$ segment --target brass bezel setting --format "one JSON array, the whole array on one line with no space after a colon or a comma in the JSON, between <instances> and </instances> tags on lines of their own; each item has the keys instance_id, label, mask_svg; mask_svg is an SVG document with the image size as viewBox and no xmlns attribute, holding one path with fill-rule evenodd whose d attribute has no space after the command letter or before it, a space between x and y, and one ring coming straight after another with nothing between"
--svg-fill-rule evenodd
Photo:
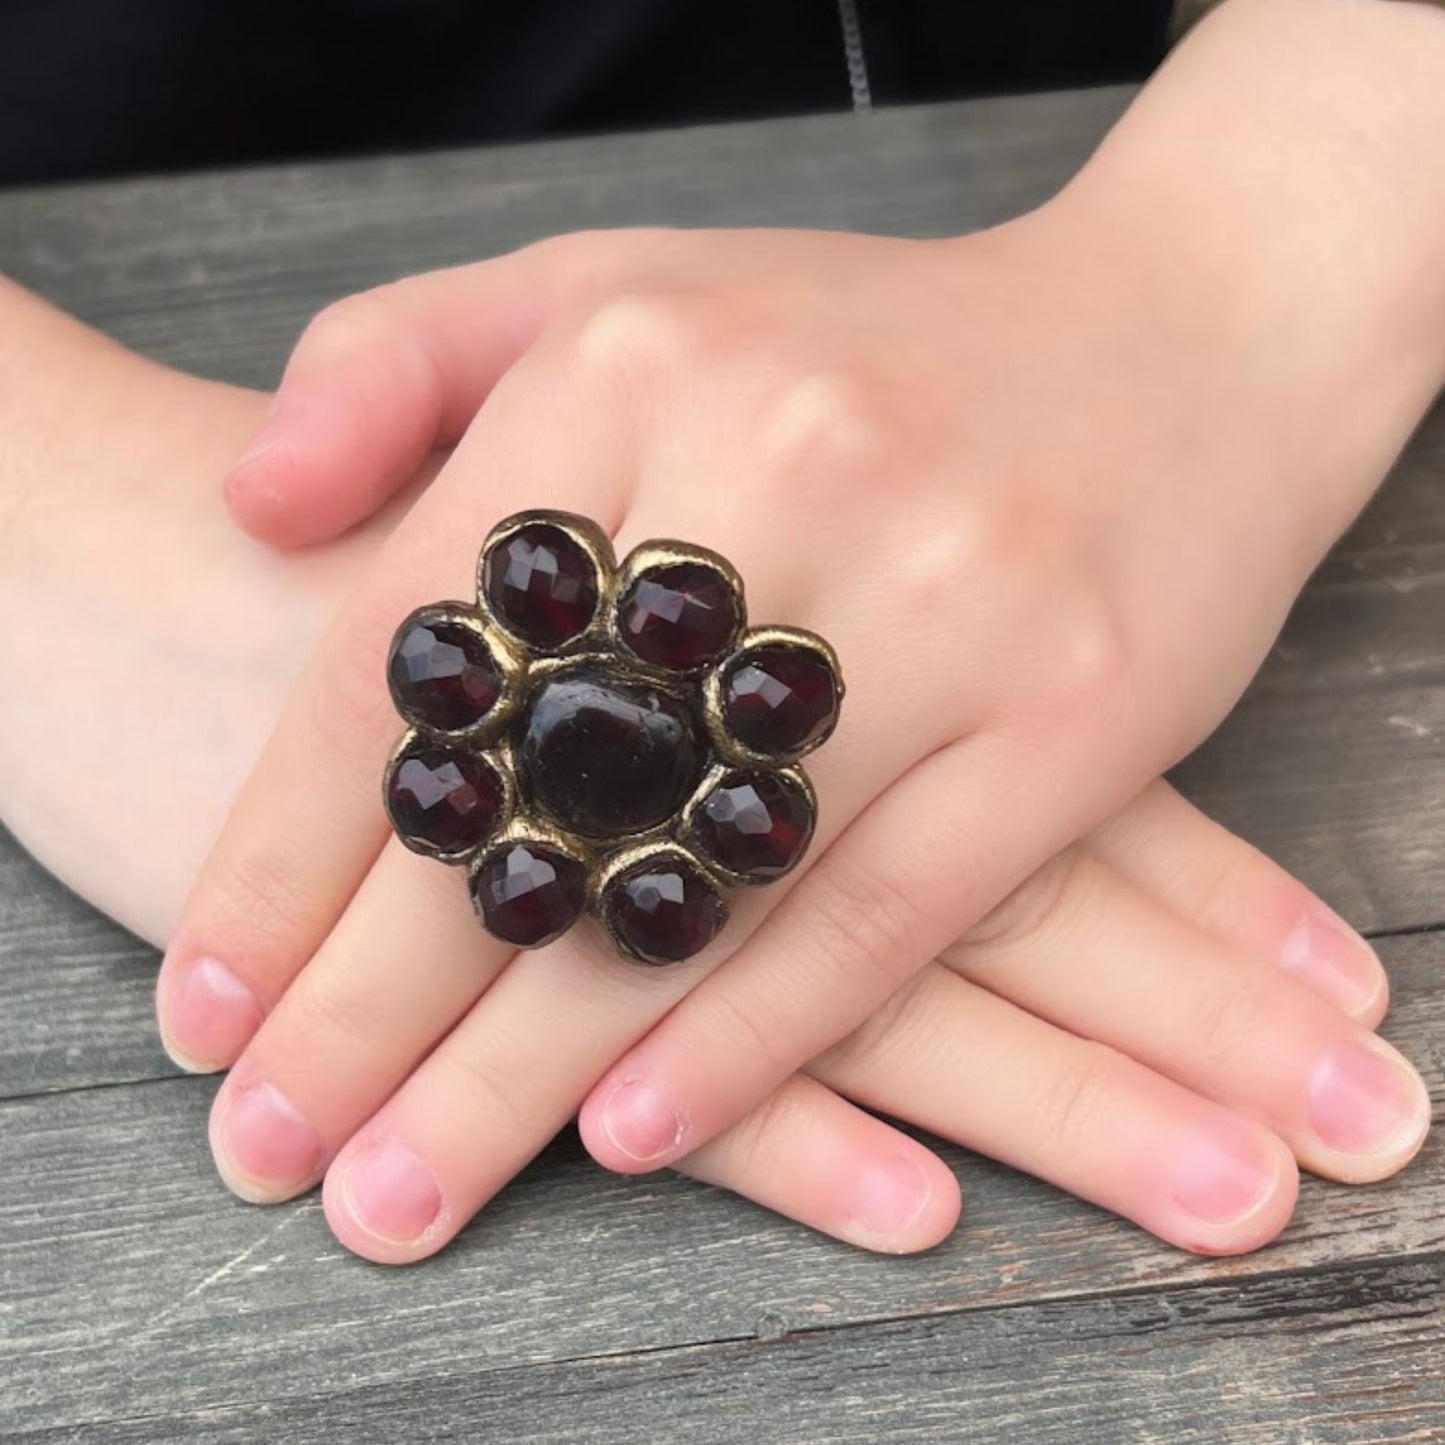
<instances>
[{"instance_id":1,"label":"brass bezel setting","mask_svg":"<svg viewBox=\"0 0 1445 1445\"><path fill-rule=\"evenodd\" d=\"M822 734L799 748L780 753L763 752L750 748L729 734L722 692L724 682L734 667L742 664L751 653L769 646L784 646L812 652L821 657L832 673L836 686L836 698L840 712L845 689L840 662L834 649L819 635L806 629L783 626L764 626L748 629L732 652L715 665L703 678L703 715L713 747L720 756L745 767L780 767L792 764L824 744L836 729L836 721Z\"/></svg>"},{"instance_id":2,"label":"brass bezel setting","mask_svg":"<svg viewBox=\"0 0 1445 1445\"><path fill-rule=\"evenodd\" d=\"M457 601L443 601L414 609L397 628L388 651L387 682L392 701L401 717L414 729L439 742L480 747L488 744L502 732L521 703L527 663L514 644L504 637L475 606ZM476 722L454 729L440 728L415 715L407 709L392 686L389 663L397 638L411 625L443 622L457 625L476 636L487 649L497 667L501 680L501 689L498 699L484 716Z\"/></svg>"},{"instance_id":3,"label":"brass bezel setting","mask_svg":"<svg viewBox=\"0 0 1445 1445\"><path fill-rule=\"evenodd\" d=\"M690 855L726 884L751 888L765 887L785 877L795 869L805 856L816 828L818 809L816 791L803 768L792 766L760 768L755 766L718 761L709 768L701 783L679 812L676 835L686 847ZM807 842L791 865L778 873L760 877L734 871L709 851L697 824L697 815L713 790L729 776L736 774L754 774L767 772L792 783L801 791L808 804L812 819Z\"/></svg>"},{"instance_id":4,"label":"brass bezel setting","mask_svg":"<svg viewBox=\"0 0 1445 1445\"><path fill-rule=\"evenodd\" d=\"M719 875L688 848L669 835L655 836L662 830L655 830L648 840L631 842L612 855L590 879L589 906L591 914L615 951L623 957L650 967L672 967L691 959L657 961L642 957L616 929L608 904L607 891L617 879L629 871L654 861L678 860L700 876L717 896L722 915L717 934L726 927L731 913L730 901L725 890L719 886Z\"/></svg>"},{"instance_id":5,"label":"brass bezel setting","mask_svg":"<svg viewBox=\"0 0 1445 1445\"><path fill-rule=\"evenodd\" d=\"M484 540L476 568L477 607L509 641L510 645L523 653L535 653L538 661L544 657L563 657L593 649L608 642L608 621L615 607L618 573L614 548L605 531L588 518L546 509L534 509L510 515L491 529ZM492 606L487 594L485 571L490 555L497 546L533 524L553 527L575 542L593 565L597 582L597 602L591 621L581 633L555 646L545 646L517 635Z\"/></svg>"},{"instance_id":6,"label":"brass bezel setting","mask_svg":"<svg viewBox=\"0 0 1445 1445\"><path fill-rule=\"evenodd\" d=\"M426 840L404 832L393 823L397 838L409 850L451 865L466 865L475 854L485 851L508 827L516 812L517 790L514 771L500 762L494 749L458 746L452 737L413 726L404 733L390 753L383 775L383 800L390 817L390 788L394 774L406 756L418 745L436 747L453 753L467 753L490 769L501 782L503 799L497 822L489 834L478 842L456 850L441 850Z\"/></svg>"},{"instance_id":7,"label":"brass bezel setting","mask_svg":"<svg viewBox=\"0 0 1445 1445\"><path fill-rule=\"evenodd\" d=\"M578 862L586 876L585 908L619 955L644 962L612 925L606 890L620 875L650 860L680 859L716 890L726 927L733 887L763 887L787 873L757 878L733 871L709 853L697 827L698 809L723 778L733 773L773 772L802 790L817 828L817 794L797 760L823 744L834 728L789 754L766 754L747 747L728 735L722 700L722 680L756 648L779 644L815 652L832 672L839 704L845 690L837 653L822 637L805 629L779 626L748 627L743 578L726 558L706 548L665 538L640 543L618 565L611 541L598 525L586 518L547 509L532 509L508 517L488 531L475 572L478 602L445 601L417 609L404 621L447 621L462 625L479 636L496 662L503 684L496 704L480 722L455 730L438 729L412 717L392 689L393 701L410 726L392 750L383 777L384 798L399 762L414 747L428 745L475 755L501 778L504 798L497 825L485 839L462 850L444 851L392 825L410 850L468 870L469 892L478 869L501 849L520 843L548 849ZM673 816L648 830L623 837L590 837L565 828L528 794L519 769L517 722L524 722L537 686L550 676L589 663L622 681L667 692L695 709L710 755L698 781ZM493 610L486 595L486 566L493 549L524 528L539 524L555 527L576 543L596 569L598 606L583 632L548 648L518 635ZM617 605L633 582L653 569L686 563L716 571L736 596L736 624L721 656L685 669L672 669L641 659L621 635Z\"/></svg>"},{"instance_id":8,"label":"brass bezel setting","mask_svg":"<svg viewBox=\"0 0 1445 1445\"><path fill-rule=\"evenodd\" d=\"M670 539L656 539L637 544L622 562L617 579L615 597L607 617L607 637L621 660L651 676L661 676L676 679L699 676L731 654L746 629L746 598L743 579L727 559L709 549ZM646 573L668 567L689 564L705 568L718 574L736 599L736 621L726 644L716 657L684 670L670 669L648 661L635 652L620 628L619 617L621 603L634 583Z\"/></svg>"}]
</instances>

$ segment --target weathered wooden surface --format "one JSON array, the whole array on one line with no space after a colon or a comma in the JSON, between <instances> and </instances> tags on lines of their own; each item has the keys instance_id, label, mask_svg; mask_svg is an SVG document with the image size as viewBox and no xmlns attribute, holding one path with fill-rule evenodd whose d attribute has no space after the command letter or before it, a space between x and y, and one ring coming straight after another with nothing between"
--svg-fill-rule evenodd
<instances>
[{"instance_id":1,"label":"weathered wooden surface","mask_svg":"<svg viewBox=\"0 0 1445 1445\"><path fill-rule=\"evenodd\" d=\"M1298 1220L1279 1244L1246 1260L1210 1262L1179 1253L1049 1188L953 1149L969 1203L963 1227L922 1260L875 1259L819 1239L728 1196L682 1180L605 1177L564 1137L436 1262L401 1272L366 1266L334 1245L313 1199L263 1212L233 1201L212 1176L203 1139L212 1082L179 1077L152 1038L152 952L97 917L0 838L0 1434L59 1441L439 1439L637 1441L995 1440L1360 1441L1428 1438L1445 1428L1441 1288L1445 1257L1445 1152L1433 1141L1402 1180L1360 1191L1307 1183ZM1119 90L629 138L0 195L0 266L98 325L167 360L239 381L268 382L303 318L330 297L394 274L499 250L554 229L645 221L834 225L925 235L989 222L1035 202L1071 171L1128 97ZM1438 961L1445 909L1445 412L1435 413L1369 514L1319 573L1259 680L1228 725L1179 774L1185 788L1383 939L1397 1001L1387 1030L1445 1098L1445 992Z\"/></svg>"}]
</instances>

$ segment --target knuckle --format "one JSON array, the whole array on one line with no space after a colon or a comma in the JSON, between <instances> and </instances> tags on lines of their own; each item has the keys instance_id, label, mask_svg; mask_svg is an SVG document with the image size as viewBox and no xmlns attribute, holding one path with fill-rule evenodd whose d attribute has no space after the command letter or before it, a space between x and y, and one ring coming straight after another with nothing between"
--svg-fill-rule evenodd
<instances>
[{"instance_id":1,"label":"knuckle","mask_svg":"<svg viewBox=\"0 0 1445 1445\"><path fill-rule=\"evenodd\" d=\"M308 1051L320 1048L330 1050L339 1042L349 1051L369 1052L373 1042L387 1034L388 1020L385 1002L373 991L347 986L344 977L329 976L326 970L306 970L289 992L283 1005L285 1021L289 1032L296 1038L304 1041Z\"/></svg>"},{"instance_id":2,"label":"knuckle","mask_svg":"<svg viewBox=\"0 0 1445 1445\"><path fill-rule=\"evenodd\" d=\"M742 1177L787 1154L800 1133L808 1132L809 1120L803 1102L795 1089L785 1084L777 1088L731 1129L726 1137L728 1156Z\"/></svg>"},{"instance_id":3,"label":"knuckle","mask_svg":"<svg viewBox=\"0 0 1445 1445\"><path fill-rule=\"evenodd\" d=\"M934 964L908 979L856 1029L818 1056L809 1070L823 1077L843 1081L858 1077L862 1072L876 1067L896 1051L911 1051L915 1043L925 1037L938 1019L936 990L941 974L940 965Z\"/></svg>"},{"instance_id":4,"label":"knuckle","mask_svg":"<svg viewBox=\"0 0 1445 1445\"><path fill-rule=\"evenodd\" d=\"M780 1041L788 1036L787 1018L776 1008L757 998L742 999L729 990L721 988L699 996L699 1029L701 1038L709 1041L709 1049L715 1056L735 1058L743 1056L762 1061L773 1075L782 1076L792 1071L796 1063L782 1048Z\"/></svg>"},{"instance_id":5,"label":"knuckle","mask_svg":"<svg viewBox=\"0 0 1445 1445\"><path fill-rule=\"evenodd\" d=\"M1263 855L1242 840L1232 839L1230 844L1212 864L1191 881L1189 892L1181 910L1187 919L1207 931L1217 931L1237 908L1243 884L1249 873L1263 861Z\"/></svg>"},{"instance_id":6,"label":"knuckle","mask_svg":"<svg viewBox=\"0 0 1445 1445\"><path fill-rule=\"evenodd\" d=\"M1240 1080L1241 1072L1256 1066L1259 1060L1269 1057L1270 1050L1257 1048L1261 1026L1278 1007L1266 995L1263 979L1254 979L1243 972L1216 980L1196 998L1189 1012L1188 1048L1196 1069L1208 1078Z\"/></svg>"},{"instance_id":7,"label":"knuckle","mask_svg":"<svg viewBox=\"0 0 1445 1445\"><path fill-rule=\"evenodd\" d=\"M679 290L637 285L611 290L584 315L577 329L573 350L574 363L584 372L611 382L631 382L673 371L685 365L702 345L704 330L699 305Z\"/></svg>"},{"instance_id":8,"label":"knuckle","mask_svg":"<svg viewBox=\"0 0 1445 1445\"><path fill-rule=\"evenodd\" d=\"M1040 1127L1039 1137L1047 1139L1052 1150L1069 1160L1087 1159L1097 1153L1099 1142L1114 1126L1118 1111L1114 1104L1118 1059L1107 1046L1091 1040L1081 1040L1071 1049L1066 1063L1039 1079L1030 1112Z\"/></svg>"},{"instance_id":9,"label":"knuckle","mask_svg":"<svg viewBox=\"0 0 1445 1445\"><path fill-rule=\"evenodd\" d=\"M862 482L876 477L888 449L889 427L880 398L866 380L840 369L803 369L779 385L765 402L758 432L758 474L764 485L800 497L833 502L840 492L851 495Z\"/></svg>"},{"instance_id":10,"label":"knuckle","mask_svg":"<svg viewBox=\"0 0 1445 1445\"><path fill-rule=\"evenodd\" d=\"M479 1125L478 1134L503 1133L511 1139L529 1140L537 1131L537 1121L528 1114L511 1075L497 1054L475 1047L460 1046L445 1053L445 1075L439 1086L441 1099L462 1100L461 1111Z\"/></svg>"},{"instance_id":11,"label":"knuckle","mask_svg":"<svg viewBox=\"0 0 1445 1445\"><path fill-rule=\"evenodd\" d=\"M207 897L204 909L209 916L226 919L226 926L244 935L248 954L281 950L305 937L315 904L304 884L304 871L281 840L266 838L244 844L234 843L217 848L206 873Z\"/></svg>"},{"instance_id":12,"label":"knuckle","mask_svg":"<svg viewBox=\"0 0 1445 1445\"><path fill-rule=\"evenodd\" d=\"M878 868L856 864L846 867L836 864L813 870L795 896L806 901L805 929L810 956L825 963L830 976L872 975L892 989L903 975L914 971L924 924L918 903L900 883Z\"/></svg>"},{"instance_id":13,"label":"knuckle","mask_svg":"<svg viewBox=\"0 0 1445 1445\"><path fill-rule=\"evenodd\" d=\"M1057 929L1066 915L1085 898L1090 888L1089 870L1084 867L1085 853L1078 845L1071 845L1063 850L1011 892L969 931L962 941L966 949L1008 950L1035 941Z\"/></svg>"},{"instance_id":14,"label":"knuckle","mask_svg":"<svg viewBox=\"0 0 1445 1445\"><path fill-rule=\"evenodd\" d=\"M1118 716L1125 707L1130 685L1129 645L1115 609L1092 588L1050 589L1043 579L1033 585L1029 615L1018 635L1025 637L1029 667L1025 690L1035 708L1044 717L1076 726L1082 721L1096 722L1107 716Z\"/></svg>"},{"instance_id":15,"label":"knuckle","mask_svg":"<svg viewBox=\"0 0 1445 1445\"><path fill-rule=\"evenodd\" d=\"M352 349L360 343L371 345L394 334L399 324L397 311L393 301L398 283L389 284L348 295L328 304L314 316L305 329L298 349L329 356Z\"/></svg>"}]
</instances>

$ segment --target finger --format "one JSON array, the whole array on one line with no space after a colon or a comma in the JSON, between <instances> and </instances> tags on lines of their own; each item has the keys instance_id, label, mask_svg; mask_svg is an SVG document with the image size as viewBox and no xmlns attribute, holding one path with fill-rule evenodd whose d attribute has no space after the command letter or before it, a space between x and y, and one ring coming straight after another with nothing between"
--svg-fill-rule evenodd
<instances>
[{"instance_id":1,"label":"finger","mask_svg":"<svg viewBox=\"0 0 1445 1445\"><path fill-rule=\"evenodd\" d=\"M334 1155L488 986L510 959L513 951L481 932L456 874L391 842L327 940L264 1021L217 1093L211 1113L210 1140L218 1170L232 1191L253 1202L276 1202L312 1187Z\"/></svg>"},{"instance_id":2,"label":"finger","mask_svg":"<svg viewBox=\"0 0 1445 1445\"><path fill-rule=\"evenodd\" d=\"M1284 1228L1294 1207L1299 1179L1291 1152L1270 1130L1182 1087L1114 1050L1070 1034L933 964L850 1039L813 1062L809 1072L843 1094L1041 1178L1127 1218L1172 1244L1207 1254L1234 1254L1258 1248Z\"/></svg>"},{"instance_id":3,"label":"finger","mask_svg":"<svg viewBox=\"0 0 1445 1445\"><path fill-rule=\"evenodd\" d=\"M1014 914L1005 928L965 940L944 952L944 960L967 977L1069 1031L1109 1045L1205 1096L1266 1123L1290 1145L1301 1164L1317 1173L1354 1183L1386 1177L1405 1165L1422 1143L1431 1114L1423 1081L1397 1051L1284 973L1259 967L1256 959L1196 929L1082 849L1059 881L1035 894L1033 905Z\"/></svg>"},{"instance_id":4,"label":"finger","mask_svg":"<svg viewBox=\"0 0 1445 1445\"><path fill-rule=\"evenodd\" d=\"M436 1046L336 1158L326 1177L327 1216L343 1244L366 1257L392 1263L419 1258L440 1248L567 1123L600 1075L695 984L698 970L691 965L669 970L643 968L619 960L599 931L581 927L504 972L443 1041ZM844 816L863 802L869 773L852 751L863 745L855 733L819 762L819 778ZM425 1221L386 1202L396 1195L433 1202L436 1214Z\"/></svg>"},{"instance_id":5,"label":"finger","mask_svg":"<svg viewBox=\"0 0 1445 1445\"><path fill-rule=\"evenodd\" d=\"M1372 946L1322 901L1271 859L1202 813L1162 779L1153 783L1129 806L1089 836L1088 850L1183 916L1224 941L1277 964L1347 1014L1370 1027L1377 1026L1388 1008L1388 979Z\"/></svg>"},{"instance_id":6,"label":"finger","mask_svg":"<svg viewBox=\"0 0 1445 1445\"><path fill-rule=\"evenodd\" d=\"M304 963L320 946L377 856L388 834L379 787L385 761L402 728L387 690L385 659L395 627L416 606L447 596L472 597L478 542L496 521L527 504L584 512L608 529L617 527L624 503L629 420L616 405L601 405L584 376L567 387L527 382L527 369L549 365L544 345L512 374L519 381L502 426L491 412L479 418L436 482L381 551L315 652L192 888L163 962L157 993L158 1022L167 1050L186 1068L228 1067Z\"/></svg>"},{"instance_id":7,"label":"finger","mask_svg":"<svg viewBox=\"0 0 1445 1445\"><path fill-rule=\"evenodd\" d=\"M1051 829L1088 826L1085 820L1039 808L1021 816L1017 801L1021 786L1041 787L1040 765L1000 732L983 732L934 753L895 783L855 819L727 962L699 984L641 1044L617 1062L583 1105L580 1122L587 1148L607 1167L633 1173L669 1164L742 1116L792 1072L852 1030L1055 848ZM1066 801L1072 809L1088 805L1098 769Z\"/></svg>"},{"instance_id":8,"label":"finger","mask_svg":"<svg viewBox=\"0 0 1445 1445\"><path fill-rule=\"evenodd\" d=\"M796 1074L759 1108L676 1166L682 1173L729 1190L814 1229L864 1249L898 1254L922 1251L940 1243L955 1228L962 1206L957 1178L942 1160L915 1140L855 1106L815 1080Z\"/></svg>"},{"instance_id":9,"label":"finger","mask_svg":"<svg viewBox=\"0 0 1445 1445\"><path fill-rule=\"evenodd\" d=\"M642 229L580 233L548 239L492 260L412 277L344 298L323 310L305 329L288 363L270 417L225 480L226 500L237 523L260 540L289 547L328 540L369 516L416 472L430 450L459 438L503 373L528 349L550 322L624 273L667 233Z\"/></svg>"}]
</instances>

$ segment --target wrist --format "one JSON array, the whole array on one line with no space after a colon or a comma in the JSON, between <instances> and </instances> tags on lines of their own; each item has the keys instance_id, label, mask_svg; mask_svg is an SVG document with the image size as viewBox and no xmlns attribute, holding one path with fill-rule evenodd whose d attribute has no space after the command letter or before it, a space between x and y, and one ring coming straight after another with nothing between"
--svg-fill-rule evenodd
<instances>
[{"instance_id":1,"label":"wrist","mask_svg":"<svg viewBox=\"0 0 1445 1445\"><path fill-rule=\"evenodd\" d=\"M1180 46L1077 178L1038 215L1041 226L1060 232L1071 265L1152 331L1154 348L1167 348L1185 377L1212 371L1216 425L1249 434L1277 489L1308 507L1322 552L1368 498L1445 378L1445 169L1439 165L1438 137L1445 132L1445 14L1427 7L1368 0L1230 0Z\"/></svg>"},{"instance_id":2,"label":"wrist","mask_svg":"<svg viewBox=\"0 0 1445 1445\"><path fill-rule=\"evenodd\" d=\"M194 378L139 356L0 277L0 313L8 343L0 357L0 552L20 559L90 533L101 536L114 519L133 509L140 489L151 491L168 484L213 488L219 506L219 478L258 421L263 402L253 393Z\"/></svg>"}]
</instances>

